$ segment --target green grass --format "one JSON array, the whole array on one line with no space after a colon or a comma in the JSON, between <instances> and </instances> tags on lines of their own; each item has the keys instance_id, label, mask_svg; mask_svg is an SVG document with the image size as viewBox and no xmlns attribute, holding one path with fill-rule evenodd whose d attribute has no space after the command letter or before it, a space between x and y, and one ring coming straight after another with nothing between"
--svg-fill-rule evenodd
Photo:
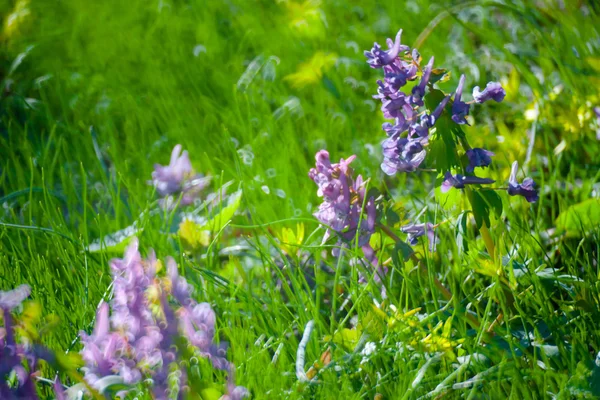
<instances>
[{"instance_id":1,"label":"green grass","mask_svg":"<svg viewBox=\"0 0 600 400\"><path fill-rule=\"evenodd\" d=\"M599 194L600 145L595 136L591 107L600 104L600 21L595 1L566 1L563 11L552 1L532 3L406 1L381 3L369 0L358 6L347 0L305 3L303 13L282 1L104 1L23 2L30 12L11 30L6 27L6 17L15 9L14 1L0 0L0 14L5 16L0 55L0 76L11 85L0 101L0 290L28 282L45 315L55 314L61 322L41 339L55 351L78 350L77 332L90 329L98 303L110 287L109 259L122 256L121 251L86 252L89 243L131 225L155 200L149 181L153 163L167 164L173 144L182 143L197 170L218 177L216 184L232 180L244 190L242 210L210 248L185 256L177 236L165 234L167 224L160 218L144 218L140 241L143 254L153 247L160 257L174 256L197 288L198 300L210 301L218 314L219 335L230 343L229 357L237 367L237 380L257 398L374 398L378 392L386 399L444 395L453 398L540 398L585 396L585 381L598 379L593 362L600 349L600 306L598 218L578 229L576 218L566 235L549 236L561 211ZM476 124L465 130L473 146L486 146L498 154L489 175L503 183L515 158L542 187L540 201L533 205L504 196L504 217L495 219L491 230L504 265L490 264L483 242L470 222L463 234L470 251L458 239L458 211L464 200L441 197L431 173L385 178L379 168L382 116L372 99L379 73L367 67L361 52L403 28L403 43L419 43L420 54L451 70L452 80L441 87L450 93L461 73L466 73L469 87L501 79L509 91L505 103L478 108L473 115ZM311 215L318 203L314 184L307 176L317 150L325 147L336 160L356 153L354 167L411 219L426 207L425 217L432 222L450 221L442 226L438 252L426 259L428 277L418 274L411 262L395 261L389 300L381 307L388 316L417 309L421 320L408 316L389 324L372 310L381 299L378 286L357 284L358 266L324 255L318 223ZM308 320L316 322L306 353L306 370L331 346L334 362L318 374L318 383L303 384L295 376L296 349ZM319 52L335 55L337 62L303 88L287 77ZM275 237L283 226L294 228L301 221L307 231L298 256L285 257ZM484 355L486 360L458 365L447 352L422 340L428 335L439 344L449 340L455 356ZM359 344L345 347L338 338L358 323L361 329ZM249 252L220 258L219 250L236 242L249 245ZM453 292L452 301L446 302L432 283L434 276ZM365 342L377 343L376 350L361 364ZM467 314L478 320L482 329L471 326ZM292 16L304 21L293 26Z\"/></svg>"}]
</instances>

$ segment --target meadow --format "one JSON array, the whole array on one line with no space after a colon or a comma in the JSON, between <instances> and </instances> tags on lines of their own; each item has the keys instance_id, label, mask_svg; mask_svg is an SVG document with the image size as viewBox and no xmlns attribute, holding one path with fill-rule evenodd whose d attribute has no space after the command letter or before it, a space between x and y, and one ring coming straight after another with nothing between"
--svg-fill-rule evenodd
<instances>
[{"instance_id":1,"label":"meadow","mask_svg":"<svg viewBox=\"0 0 600 400\"><path fill-rule=\"evenodd\" d=\"M439 398L542 399L600 398L600 5L594 0L401 1L237 0L80 1L0 0L0 81L0 399L46 399L121 398L134 399L416 399ZM391 60L415 69L406 81L400 74L377 86ZM414 111L420 125L405 125L409 133L392 134L392 125ZM395 89L406 84L411 106L396 106ZM494 153L491 164L481 152L474 162L470 151L484 148ZM497 98L477 94L494 81ZM386 52L365 57L377 41ZM456 87L465 75L462 103ZM405 53L394 41L399 29ZM97 359L112 363L102 373ZM179 159L171 157L174 149L187 152Z\"/></svg>"}]
</instances>

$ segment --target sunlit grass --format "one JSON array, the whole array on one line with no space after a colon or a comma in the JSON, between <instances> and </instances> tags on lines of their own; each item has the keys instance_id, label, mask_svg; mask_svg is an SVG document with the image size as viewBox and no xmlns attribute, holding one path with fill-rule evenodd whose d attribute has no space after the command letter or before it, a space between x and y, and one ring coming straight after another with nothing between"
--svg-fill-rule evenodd
<instances>
[{"instance_id":1,"label":"sunlit grass","mask_svg":"<svg viewBox=\"0 0 600 400\"><path fill-rule=\"evenodd\" d=\"M91 242L127 227L154 206L155 196L148 182L154 163L166 163L173 145L180 142L190 153L195 170L215 176L214 189L231 180L243 191L241 210L218 241L199 240L192 255L177 235L165 233L166 222L159 218L142 218L141 252L154 248L160 257L174 256L197 289L198 301L210 301L218 315L218 335L230 343L229 357L236 364L238 383L247 387L255 398L374 398L379 393L386 399L446 396L472 398L569 398L586 389L587 373L598 374L593 363L600 349L597 220L555 234L556 219L571 206L599 195L600 151L592 109L598 102L600 45L598 9L594 2L566 2L562 11L553 0L540 5L472 2L447 8L435 1L378 4L374 2L209 2L191 1L27 2L0 1L3 19L1 69L4 92L0 101L0 290L28 283L45 316L55 314L62 322L41 339L52 349L78 351L77 332L91 328L98 302L109 294L109 259L122 256L122 250L86 251ZM434 174L423 172L416 178L385 178L379 168L382 119L372 98L379 75L365 64L362 51L402 28L406 44L420 39L419 51L452 71L454 83L461 72L468 74L471 87L494 79L506 85L506 102L480 110L468 134L476 146L485 143L497 154L498 167L488 174L505 183L510 162L518 159L541 186L540 200L535 206L505 197L505 215L495 243L504 257L502 277L484 257L485 246L474 229L461 230L453 202L434 191ZM378 286L357 284L359 265L327 255L331 247L321 246L322 229L311 215L317 204L316 189L307 175L316 151L324 148L336 159L356 154L355 171L372 178L370 185L393 197L402 218L411 219L420 214L441 225L437 254L418 248L426 258L428 275L419 274L410 261L392 260L394 290L383 304ZM306 352L306 371L316 362L316 383L299 383L295 371L296 351L307 321L316 321ZM446 302L432 282L437 277L454 295ZM223 256L220 249L242 243L244 252ZM331 348L331 364L318 361Z\"/></svg>"}]
</instances>

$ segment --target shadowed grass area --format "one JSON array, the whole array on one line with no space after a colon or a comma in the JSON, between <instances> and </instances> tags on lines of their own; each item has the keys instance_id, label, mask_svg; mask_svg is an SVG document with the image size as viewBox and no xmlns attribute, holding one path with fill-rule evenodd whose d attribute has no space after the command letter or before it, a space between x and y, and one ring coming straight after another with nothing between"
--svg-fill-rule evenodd
<instances>
[{"instance_id":1,"label":"shadowed grass area","mask_svg":"<svg viewBox=\"0 0 600 400\"><path fill-rule=\"evenodd\" d=\"M594 1L457 2L409 1L393 3L334 1L79 1L45 2L0 0L3 22L0 74L3 84L0 113L0 290L28 282L45 318L53 313L61 321L40 339L54 351L79 350L78 331L91 329L98 302L110 296L109 259L122 256L123 245L89 252L90 244L138 222L142 254L153 248L161 259L171 254L196 290L197 300L210 302L217 314L218 335L230 344L229 357L237 367L237 380L257 398L374 398L379 393L386 399L447 396L465 398L567 398L599 395L595 359L600 349L598 259L600 151L593 108L600 104L600 11ZM465 130L472 145L495 151L495 165L484 173L505 188L512 160L540 185L540 201L532 205L502 194L504 215L493 218L492 233L501 262L495 263L485 253L484 243L468 214L459 214L467 200L456 193L440 194L438 176L426 171L389 178L380 171L383 117L373 96L380 73L368 67L362 52L403 28L403 42L418 47L425 61L435 54L435 65L449 69L452 78L438 86L451 93L463 72L470 87L500 80L508 93L504 102L474 109L471 127ZM377 246L391 249L389 297L383 302L379 285L356 282L365 265L354 261L352 249L339 259L330 256L331 244L321 244L323 231L312 215L318 205L315 185L307 176L316 152L325 147L335 160L357 154L353 169L371 180L368 185L386 196L404 221L420 218L440 224L438 252L431 254L421 242L416 248L427 269L422 275L412 261L397 256L392 239L377 235ZM213 190L232 180L228 193L243 190L242 204L229 226L193 251L188 251L169 215L152 215L156 196L149 182L154 163L166 164L176 143L188 150L195 170L213 176ZM317 382L299 383L295 371L296 351L307 321L316 321L306 352L306 371L330 347L332 363L318 366ZM450 301L434 286L435 277L453 293ZM297 232L297 224L304 226L303 238L291 237L283 228ZM592 198L592 207L566 210ZM225 376L216 374L213 381L223 384ZM52 378L54 372L45 366L44 376Z\"/></svg>"}]
</instances>

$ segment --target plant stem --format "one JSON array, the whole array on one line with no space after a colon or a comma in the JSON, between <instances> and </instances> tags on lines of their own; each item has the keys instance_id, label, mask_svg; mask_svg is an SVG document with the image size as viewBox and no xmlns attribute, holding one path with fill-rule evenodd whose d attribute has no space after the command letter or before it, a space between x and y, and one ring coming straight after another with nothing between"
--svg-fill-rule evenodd
<instances>
[{"instance_id":1,"label":"plant stem","mask_svg":"<svg viewBox=\"0 0 600 400\"><path fill-rule=\"evenodd\" d=\"M432 277L434 285L438 288L445 300L450 301L453 296L450 290L445 287L436 277ZM418 266L420 271L424 277L429 278L429 275L427 269L423 263L421 259L418 258L414 252L413 252L410 257L414 264ZM401 242L402 240L388 227L382 224L378 224L378 225L386 235L393 239L396 242ZM481 325L476 318L469 314L466 314L467 318L472 325L477 328Z\"/></svg>"}]
</instances>

